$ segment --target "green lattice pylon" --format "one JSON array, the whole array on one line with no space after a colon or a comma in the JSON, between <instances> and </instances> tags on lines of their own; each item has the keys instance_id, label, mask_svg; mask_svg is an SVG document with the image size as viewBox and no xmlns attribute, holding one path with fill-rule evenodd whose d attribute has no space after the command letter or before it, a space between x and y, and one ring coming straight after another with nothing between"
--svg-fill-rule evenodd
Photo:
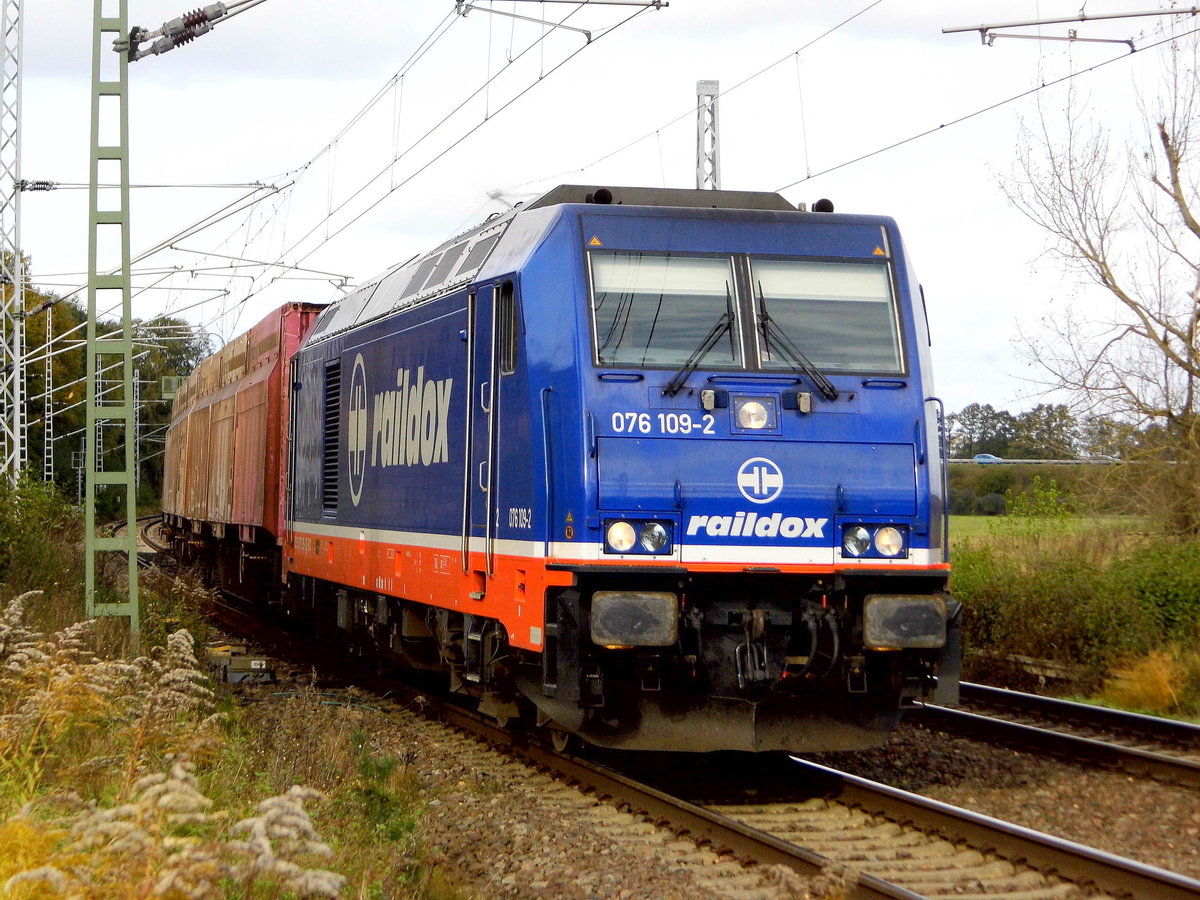
<instances>
[{"instance_id":1,"label":"green lattice pylon","mask_svg":"<svg viewBox=\"0 0 1200 900\"><path fill-rule=\"evenodd\" d=\"M86 340L87 410L85 437L85 569L87 616L128 616L132 635L139 632L135 472L137 467L130 266L128 130L128 60L126 54L113 52L113 43L127 36L128 0L94 0L89 211L88 299ZM127 590L124 599L98 595L97 575L105 559L118 552L127 556ZM123 534L98 534L97 500L115 495L126 520ZM115 319L119 310L120 326L99 335L96 318ZM102 198L99 185L119 180L119 189L105 188ZM116 6L117 16L103 16L103 8Z\"/></svg>"}]
</instances>

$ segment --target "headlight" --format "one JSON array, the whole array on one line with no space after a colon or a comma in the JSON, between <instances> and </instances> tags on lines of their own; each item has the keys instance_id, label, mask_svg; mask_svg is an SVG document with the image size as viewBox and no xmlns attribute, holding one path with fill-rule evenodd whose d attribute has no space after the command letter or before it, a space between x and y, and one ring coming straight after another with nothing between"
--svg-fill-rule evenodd
<instances>
[{"instance_id":1,"label":"headlight","mask_svg":"<svg viewBox=\"0 0 1200 900\"><path fill-rule=\"evenodd\" d=\"M843 551L850 556L861 556L868 552L871 545L871 535L864 526L852 526L845 530L843 536Z\"/></svg>"},{"instance_id":2,"label":"headlight","mask_svg":"<svg viewBox=\"0 0 1200 900\"><path fill-rule=\"evenodd\" d=\"M644 525L641 531L640 538L641 545L647 552L656 553L662 550L668 544L669 536L665 528L657 522L649 522Z\"/></svg>"},{"instance_id":3,"label":"headlight","mask_svg":"<svg viewBox=\"0 0 1200 900\"><path fill-rule=\"evenodd\" d=\"M615 521L609 525L606 534L606 541L612 549L618 552L625 553L634 547L636 540L636 532L632 525L625 521Z\"/></svg>"},{"instance_id":4,"label":"headlight","mask_svg":"<svg viewBox=\"0 0 1200 900\"><path fill-rule=\"evenodd\" d=\"M627 518L604 519L603 525L605 542L604 553L637 555L668 555L673 553L673 537L675 525L671 520L647 519L634 516Z\"/></svg>"},{"instance_id":5,"label":"headlight","mask_svg":"<svg viewBox=\"0 0 1200 900\"><path fill-rule=\"evenodd\" d=\"M877 523L854 523L842 525L842 553L844 557L871 559L901 559L908 557L908 526Z\"/></svg>"},{"instance_id":6,"label":"headlight","mask_svg":"<svg viewBox=\"0 0 1200 900\"><path fill-rule=\"evenodd\" d=\"M884 556L893 557L898 555L903 550L904 544L903 537L896 528L889 526L881 527L876 533L874 540L875 549Z\"/></svg>"},{"instance_id":7,"label":"headlight","mask_svg":"<svg viewBox=\"0 0 1200 900\"><path fill-rule=\"evenodd\" d=\"M740 403L736 411L739 428L756 430L766 428L769 422L769 414L764 404L756 400L748 400Z\"/></svg>"}]
</instances>

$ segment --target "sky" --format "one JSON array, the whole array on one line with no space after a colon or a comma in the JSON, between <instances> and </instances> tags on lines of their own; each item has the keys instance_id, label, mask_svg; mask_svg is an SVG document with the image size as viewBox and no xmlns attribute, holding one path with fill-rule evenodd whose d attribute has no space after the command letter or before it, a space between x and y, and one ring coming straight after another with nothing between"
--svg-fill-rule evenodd
<instances>
[{"instance_id":1,"label":"sky","mask_svg":"<svg viewBox=\"0 0 1200 900\"><path fill-rule=\"evenodd\" d=\"M792 204L830 198L838 211L895 216L925 291L932 329L935 389L951 412L977 402L1016 412L1063 398L1047 391L1029 358L1028 339L1048 335L1047 318L1090 297L1047 251L1047 238L1008 201L1002 184L1013 177L1022 127L1061 123L1071 87L1084 120L1105 126L1135 149L1147 140L1143 99L1159 90L1166 52L1149 46L1198 23L1183 16L1007 28L1005 34L1065 38L1070 28L1088 42L1003 38L986 45L977 31L947 35L942 29L1077 16L1081 0L779 2L775 0L671 0L659 7L482 0L461 16L452 0L267 0L184 47L130 65L129 159L133 190L130 209L132 251L172 244L134 265L134 316L180 315L222 343L285 301L331 301L343 290L559 183L695 187L697 80L719 80L721 187L781 192ZM21 231L35 286L66 294L87 281L87 191L89 142L92 3L24 3L22 178L59 182L59 190L23 194ZM185 12L174 0L129 0L129 24L153 28ZM1082 0L1086 16L1154 10L1166 0ZM559 21L577 30L554 28L496 13ZM218 222L196 233L178 237L210 216ZM1094 39L1132 40L1138 51Z\"/></svg>"}]
</instances>

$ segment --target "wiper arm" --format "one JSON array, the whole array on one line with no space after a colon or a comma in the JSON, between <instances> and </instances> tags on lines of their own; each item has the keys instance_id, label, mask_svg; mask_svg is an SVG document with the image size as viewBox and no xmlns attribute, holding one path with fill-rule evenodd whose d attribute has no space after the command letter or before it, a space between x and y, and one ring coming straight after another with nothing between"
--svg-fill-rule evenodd
<instances>
[{"instance_id":1,"label":"wiper arm","mask_svg":"<svg viewBox=\"0 0 1200 900\"><path fill-rule=\"evenodd\" d=\"M733 317L732 311L727 310L717 321L709 333L702 342L674 375L663 390L664 395L673 396L681 390L687 379L698 366L703 359L713 348L723 334L731 328Z\"/></svg>"},{"instance_id":2,"label":"wiper arm","mask_svg":"<svg viewBox=\"0 0 1200 900\"><path fill-rule=\"evenodd\" d=\"M826 400L836 400L839 396L838 390L828 378L812 364L782 329L776 324L767 311L765 298L760 282L758 286L759 320L764 336L773 337L781 356L785 357L794 369L807 376L815 385Z\"/></svg>"}]
</instances>

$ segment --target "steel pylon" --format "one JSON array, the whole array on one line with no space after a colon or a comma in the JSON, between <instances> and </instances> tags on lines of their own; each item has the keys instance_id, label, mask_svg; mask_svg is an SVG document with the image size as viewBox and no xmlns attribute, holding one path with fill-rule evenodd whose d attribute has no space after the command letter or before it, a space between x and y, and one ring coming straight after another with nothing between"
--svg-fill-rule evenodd
<instances>
[{"instance_id":1,"label":"steel pylon","mask_svg":"<svg viewBox=\"0 0 1200 900\"><path fill-rule=\"evenodd\" d=\"M85 432L85 583L87 616L128 616L133 635L139 631L136 506L136 423L133 357L129 215L128 108L128 55L114 52L113 43L128 39L128 0L95 0L94 9L89 207L88 300L86 335L87 412ZM99 562L115 553L125 554L128 586L125 599L114 602L97 598L97 573ZM97 534L97 499L105 492L117 495L125 526L123 533ZM119 189L99 197L100 170L103 164L107 183L118 172ZM98 334L97 317L113 317L119 309L120 325L107 334ZM119 271L111 258L101 259L101 251L119 256ZM116 6L116 16L104 16L104 8Z\"/></svg>"},{"instance_id":2,"label":"steel pylon","mask_svg":"<svg viewBox=\"0 0 1200 900\"><path fill-rule=\"evenodd\" d=\"M697 142L696 189L720 190L719 125L718 107L719 93L719 82L711 80L697 81Z\"/></svg>"},{"instance_id":3,"label":"steel pylon","mask_svg":"<svg viewBox=\"0 0 1200 900\"><path fill-rule=\"evenodd\" d=\"M0 87L0 293L2 297L0 316L0 473L15 481L28 461L25 385L25 276L20 247L20 188L21 56L23 32L20 0L0 0L0 46L2 83Z\"/></svg>"}]
</instances>

